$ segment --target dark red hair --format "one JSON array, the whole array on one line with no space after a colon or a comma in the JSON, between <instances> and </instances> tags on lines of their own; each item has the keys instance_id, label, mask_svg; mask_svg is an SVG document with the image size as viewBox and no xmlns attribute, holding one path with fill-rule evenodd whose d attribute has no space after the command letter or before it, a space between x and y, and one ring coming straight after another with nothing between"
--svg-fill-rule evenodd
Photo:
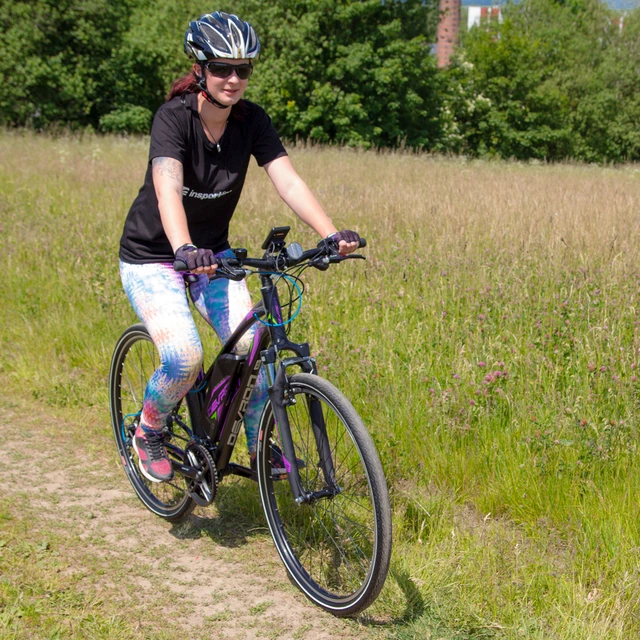
<instances>
[{"instance_id":1,"label":"dark red hair","mask_svg":"<svg viewBox=\"0 0 640 640\"><path fill-rule=\"evenodd\" d=\"M185 93L196 93L200 91L198 84L198 78L193 70L191 72L175 80L172 84L169 92L166 98L167 102L177 96L179 96Z\"/></svg>"}]
</instances>

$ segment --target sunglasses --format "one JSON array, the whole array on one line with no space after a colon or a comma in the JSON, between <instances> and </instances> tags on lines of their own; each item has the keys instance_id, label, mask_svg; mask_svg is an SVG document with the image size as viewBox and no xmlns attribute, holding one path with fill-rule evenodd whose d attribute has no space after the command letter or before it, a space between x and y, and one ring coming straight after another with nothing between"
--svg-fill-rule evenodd
<instances>
[{"instance_id":1,"label":"sunglasses","mask_svg":"<svg viewBox=\"0 0 640 640\"><path fill-rule=\"evenodd\" d=\"M213 76L220 78L228 78L235 72L238 78L242 80L248 79L251 75L253 71L253 67L251 63L246 63L235 65L228 63L216 61L205 63L205 66Z\"/></svg>"}]
</instances>

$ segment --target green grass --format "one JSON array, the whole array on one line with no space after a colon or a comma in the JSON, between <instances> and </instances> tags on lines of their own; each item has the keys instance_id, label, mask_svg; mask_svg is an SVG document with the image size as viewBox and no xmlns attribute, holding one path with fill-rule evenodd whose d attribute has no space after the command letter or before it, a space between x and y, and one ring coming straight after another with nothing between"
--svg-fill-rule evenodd
<instances>
[{"instance_id":1,"label":"green grass","mask_svg":"<svg viewBox=\"0 0 640 640\"><path fill-rule=\"evenodd\" d=\"M640 400L639 235L640 169L469 162L406 154L380 154L299 147L291 150L293 161L339 226L356 227L368 239L367 263L350 262L324 273L308 273L304 308L293 337L310 341L321 372L347 394L370 427L387 471L394 507L395 542L392 572L383 594L364 621L393 638L531 638L592 639L640 637L639 526L638 404ZM117 246L125 214L143 179L147 141L92 137L59 139L6 132L0 138L0 262L2 283L0 375L41 403L89 417L97 430L107 433L107 371L116 336L135 319L117 280ZM316 240L278 199L263 173L253 165L232 228L233 243L255 253L271 225L292 224L291 238L308 245Z\"/></svg>"}]
</instances>

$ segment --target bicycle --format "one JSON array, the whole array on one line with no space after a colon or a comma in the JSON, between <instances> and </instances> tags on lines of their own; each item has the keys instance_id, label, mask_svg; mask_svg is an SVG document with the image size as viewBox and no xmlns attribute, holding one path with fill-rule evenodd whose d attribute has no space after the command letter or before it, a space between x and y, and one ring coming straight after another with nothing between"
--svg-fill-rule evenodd
<instances>
[{"instance_id":1,"label":"bicycle","mask_svg":"<svg viewBox=\"0 0 640 640\"><path fill-rule=\"evenodd\" d=\"M159 363L159 356L143 324L134 325L125 330L115 346L110 372L110 402L112 425L122 464L135 492L148 509L169 522L185 518L196 505L205 506L214 501L220 480L231 474L257 480L263 508L273 541L292 581L314 603L337 616L352 616L369 606L378 595L386 579L391 555L391 510L383 470L373 442L356 410L337 388L319 376L308 344L290 342L287 331L300 308L303 290L300 272L311 266L325 271L333 264L364 255L341 256L332 244L324 240L315 248L304 251L298 243L285 244L289 227L274 227L263 244L263 258L248 258L246 249L234 249L235 258L220 258L215 276L240 280L256 272L262 281L261 298L220 351L206 373L202 370L193 388L170 414L164 429L165 443L175 474L173 481L153 484L141 474L132 442L140 417L145 384ZM256 471L230 461L248 402L261 366L266 366L269 385L268 396L259 424ZM242 335L257 324L252 346L245 356L233 352ZM283 280L289 287L289 302L282 306L277 286ZM279 452L285 468L274 468L274 452ZM187 265L176 262L174 268L185 271Z\"/></svg>"}]
</instances>

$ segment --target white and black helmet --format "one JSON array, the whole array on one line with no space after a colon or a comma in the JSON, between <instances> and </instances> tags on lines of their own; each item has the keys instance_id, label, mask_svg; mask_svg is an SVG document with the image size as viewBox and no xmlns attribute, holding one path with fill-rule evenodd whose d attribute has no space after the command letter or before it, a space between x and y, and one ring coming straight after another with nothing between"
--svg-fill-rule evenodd
<instances>
[{"instance_id":1,"label":"white and black helmet","mask_svg":"<svg viewBox=\"0 0 640 640\"><path fill-rule=\"evenodd\" d=\"M185 53L199 62L205 62L216 58L239 59L252 59L258 56L260 49L259 41L254 29L251 24L242 20L234 15L221 12L215 12L210 14L206 14L191 22L185 36L184 45Z\"/></svg>"}]
</instances>

